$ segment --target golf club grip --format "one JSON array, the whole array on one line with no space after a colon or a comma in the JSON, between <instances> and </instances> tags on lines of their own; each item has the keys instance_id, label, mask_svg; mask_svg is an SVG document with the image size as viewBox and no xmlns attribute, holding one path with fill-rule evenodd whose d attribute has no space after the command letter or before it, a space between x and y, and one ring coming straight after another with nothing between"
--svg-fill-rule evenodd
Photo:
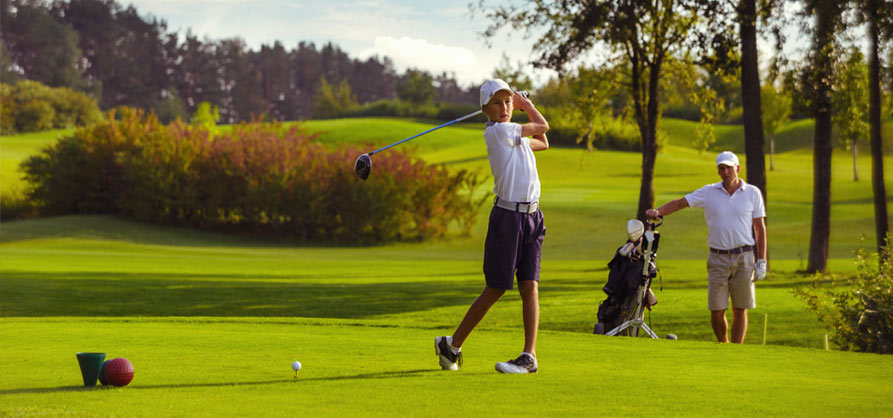
<instances>
[{"instance_id":1,"label":"golf club grip","mask_svg":"<svg viewBox=\"0 0 893 418\"><path fill-rule=\"evenodd\" d=\"M482 110L478 110L474 112L451 121L431 129L425 131L402 140L394 143L385 147L378 149L367 154L370 156L381 151L383 151L410 140L433 131L453 124L470 118L478 115L482 113Z\"/></svg>"}]
</instances>

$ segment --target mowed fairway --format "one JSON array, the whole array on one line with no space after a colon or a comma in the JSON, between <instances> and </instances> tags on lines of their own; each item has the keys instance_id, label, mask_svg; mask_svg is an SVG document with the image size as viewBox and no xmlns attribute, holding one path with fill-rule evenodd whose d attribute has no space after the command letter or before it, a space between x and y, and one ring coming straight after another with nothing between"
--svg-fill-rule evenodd
<instances>
[{"instance_id":1,"label":"mowed fairway","mask_svg":"<svg viewBox=\"0 0 893 418\"><path fill-rule=\"evenodd\" d=\"M776 156L776 171L769 173L770 279L759 284L747 344L739 346L713 344L706 308L705 259L706 230L701 210L690 209L666 218L659 258L664 290L654 282L659 303L647 319L658 334L677 333L679 341L601 337L590 334L607 276L606 263L623 242L625 221L635 215L641 161L637 154L557 148L537 154L547 228L541 287L540 373L534 376L502 376L493 370L494 363L518 356L523 336L518 293L507 292L465 344L465 365L460 372L440 372L432 346L435 335L449 335L483 285L481 262L488 207L481 208L472 236L451 236L437 241L365 247L342 247L274 242L137 223L105 216L71 216L4 223L0 228L0 375L0 415L157 416L433 415L443 413L482 416L518 415L891 416L893 357L822 350L825 329L791 292L792 287L810 284L813 278L794 272L806 266L811 210L811 153L801 148ZM830 271L854 272L852 250L874 246L870 181L851 182L851 161L842 152L835 157ZM678 135L658 158L655 189L658 205L716 180L712 152L697 154ZM477 123L439 130L410 143L425 160L489 173ZM319 141L368 144L372 150L436 125L388 118L307 122L310 130L325 130ZM75 352L96 351L130 359L137 371L132 384L122 389L82 389ZM289 365L296 359L305 365L296 380ZM869 158L861 157L862 178L868 178ZM768 314L767 346L762 346L763 322ZM887 158L887 179L893 177L893 160ZM490 180L478 193L490 193Z\"/></svg>"}]
</instances>

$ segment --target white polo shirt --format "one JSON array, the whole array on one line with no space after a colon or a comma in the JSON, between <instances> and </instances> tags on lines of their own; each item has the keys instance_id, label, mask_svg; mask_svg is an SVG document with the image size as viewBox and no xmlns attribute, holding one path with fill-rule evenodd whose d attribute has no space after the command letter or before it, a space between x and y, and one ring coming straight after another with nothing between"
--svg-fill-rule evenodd
<instances>
[{"instance_id":1,"label":"white polo shirt","mask_svg":"<svg viewBox=\"0 0 893 418\"><path fill-rule=\"evenodd\" d=\"M484 134L490 166L494 179L494 192L500 199L515 202L535 202L539 200L540 194L540 186L534 153L530 146L530 138L521 138L521 125L513 122L501 123L487 122Z\"/></svg>"},{"instance_id":2,"label":"white polo shirt","mask_svg":"<svg viewBox=\"0 0 893 418\"><path fill-rule=\"evenodd\" d=\"M731 195L722 187L722 182L706 185L685 196L690 207L700 207L704 209L704 214L708 229L708 246L715 249L726 250L732 249L742 246L755 244L753 233L753 219L765 217L766 213L764 203L759 189L739 179L741 183L740 187Z\"/></svg>"}]
</instances>

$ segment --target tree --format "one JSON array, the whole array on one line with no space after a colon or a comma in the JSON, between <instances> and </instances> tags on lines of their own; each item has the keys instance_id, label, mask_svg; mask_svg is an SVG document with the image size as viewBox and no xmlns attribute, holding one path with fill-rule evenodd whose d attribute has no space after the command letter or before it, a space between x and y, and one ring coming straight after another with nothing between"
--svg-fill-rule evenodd
<instances>
[{"instance_id":1,"label":"tree","mask_svg":"<svg viewBox=\"0 0 893 418\"><path fill-rule=\"evenodd\" d=\"M0 39L0 80L6 83L14 83L21 79L22 75L20 72L20 67L17 66L13 60L6 46L5 42Z\"/></svg>"},{"instance_id":2,"label":"tree","mask_svg":"<svg viewBox=\"0 0 893 418\"><path fill-rule=\"evenodd\" d=\"M587 148L591 150L595 141L596 123L602 123L607 119L603 116L615 89L619 84L620 75L614 68L594 68L581 65L577 69L575 74L571 77L567 77L567 88L570 94L571 106L565 106L567 115L577 129L577 143L585 142Z\"/></svg>"},{"instance_id":3,"label":"tree","mask_svg":"<svg viewBox=\"0 0 893 418\"><path fill-rule=\"evenodd\" d=\"M765 135L769 137L770 141L770 171L774 169L775 135L781 125L788 121L791 111L791 96L786 92L779 93L772 84L765 84L761 89L761 106L763 117L763 127Z\"/></svg>"},{"instance_id":4,"label":"tree","mask_svg":"<svg viewBox=\"0 0 893 418\"><path fill-rule=\"evenodd\" d=\"M82 53L78 46L78 35L71 26L55 20L39 2L14 0L2 2L2 25L0 25L0 34L9 54L10 61L20 68L24 77L52 87L67 87L80 90L83 86L81 61ZM4 68L4 72L10 71Z\"/></svg>"},{"instance_id":5,"label":"tree","mask_svg":"<svg viewBox=\"0 0 893 418\"><path fill-rule=\"evenodd\" d=\"M299 117L309 117L313 114L315 92L320 82L320 77L322 73L322 58L313 43L300 42L296 48L291 51L290 56L291 57L292 77L295 93L298 98L297 108Z\"/></svg>"},{"instance_id":6,"label":"tree","mask_svg":"<svg viewBox=\"0 0 893 418\"><path fill-rule=\"evenodd\" d=\"M185 103L188 112L194 112L199 104L204 101L216 104L221 103L224 96L223 90L224 86L218 74L220 63L217 59L216 52L217 46L214 42L209 40L201 41L187 30L184 41L178 48L178 60L174 70L176 74L174 81L175 86Z\"/></svg>"},{"instance_id":7,"label":"tree","mask_svg":"<svg viewBox=\"0 0 893 418\"><path fill-rule=\"evenodd\" d=\"M190 122L191 125L204 128L212 133L215 131L215 127L220 118L219 107L207 102L201 102L192 116Z\"/></svg>"},{"instance_id":8,"label":"tree","mask_svg":"<svg viewBox=\"0 0 893 418\"><path fill-rule=\"evenodd\" d=\"M862 15L868 24L869 50L868 64L869 82L869 111L870 143L872 159L872 182L874 199L876 238L879 254L885 253L885 240L888 230L887 208L886 203L887 198L884 182L883 151L881 132L881 111L880 66L879 53L881 38L881 27L884 26L886 30L885 36L888 41L891 36L891 16L892 11L889 1L879 0L863 0L859 2Z\"/></svg>"},{"instance_id":9,"label":"tree","mask_svg":"<svg viewBox=\"0 0 893 418\"><path fill-rule=\"evenodd\" d=\"M539 32L546 27L533 50L541 54L534 64L562 71L564 66L598 43L604 44L622 57L631 74L630 92L633 98L633 112L641 135L642 174L637 213L638 219L645 219L644 211L653 206L654 196L652 185L658 147L657 136L660 114L659 87L665 61L675 53L694 47L704 38L699 38L694 30L698 22L707 25L719 10L716 2L705 0L573 0L558 1L536 0L519 5L503 6L487 9L481 0L477 6L492 23L483 34L492 38L501 27L509 25L515 29L529 32L534 28Z\"/></svg>"},{"instance_id":10,"label":"tree","mask_svg":"<svg viewBox=\"0 0 893 418\"><path fill-rule=\"evenodd\" d=\"M337 87L332 86L325 78L320 78L320 84L315 99L314 117L323 118L330 118L344 115L348 110L356 105L356 98L352 93L349 85L346 80L342 80Z\"/></svg>"},{"instance_id":11,"label":"tree","mask_svg":"<svg viewBox=\"0 0 893 418\"><path fill-rule=\"evenodd\" d=\"M762 116L757 44L756 39L756 23L757 17L756 0L740 0L738 7L738 16L740 36L741 62L741 84L747 175L747 182L754 185L760 189L765 203L767 199L764 146L765 141Z\"/></svg>"},{"instance_id":12,"label":"tree","mask_svg":"<svg viewBox=\"0 0 893 418\"><path fill-rule=\"evenodd\" d=\"M186 116L186 111L182 101L178 93L175 88L171 87L163 92L161 98L152 106L159 121L166 124L178 120L183 120Z\"/></svg>"},{"instance_id":13,"label":"tree","mask_svg":"<svg viewBox=\"0 0 893 418\"><path fill-rule=\"evenodd\" d=\"M428 72L415 69L408 69L403 77L398 81L396 90L399 98L417 105L426 104L431 102L437 98L437 91L433 83L433 77Z\"/></svg>"},{"instance_id":14,"label":"tree","mask_svg":"<svg viewBox=\"0 0 893 418\"><path fill-rule=\"evenodd\" d=\"M277 120L292 120L296 118L295 106L296 98L294 93L290 86L291 79L288 53L277 40L272 47L262 45L260 50L255 56L256 63L262 82L262 96L266 103L271 117Z\"/></svg>"},{"instance_id":15,"label":"tree","mask_svg":"<svg viewBox=\"0 0 893 418\"><path fill-rule=\"evenodd\" d=\"M826 271L829 247L831 206L832 116L831 92L833 80L833 58L836 51L835 36L842 24L842 17L846 4L846 0L804 0L804 12L815 18L815 26L812 30L812 45L806 66L803 70L804 85L811 86L811 109L815 120L813 162L813 206L807 271L813 273Z\"/></svg>"},{"instance_id":16,"label":"tree","mask_svg":"<svg viewBox=\"0 0 893 418\"><path fill-rule=\"evenodd\" d=\"M857 47L852 46L835 67L835 76L832 88L832 105L834 109L832 121L837 127L839 141L843 147L853 153L853 180L858 182L857 160L859 139L868 136L869 131L868 118L868 103L866 95L868 88L868 76L862 53Z\"/></svg>"},{"instance_id":17,"label":"tree","mask_svg":"<svg viewBox=\"0 0 893 418\"><path fill-rule=\"evenodd\" d=\"M351 72L348 81L352 91L356 96L358 102L363 103L373 102L379 100L388 100L396 98L396 91L397 75L393 67L392 61L387 57L380 58L376 57L371 57L364 61L355 60L351 68ZM454 78L449 79L455 83Z\"/></svg>"}]
</instances>

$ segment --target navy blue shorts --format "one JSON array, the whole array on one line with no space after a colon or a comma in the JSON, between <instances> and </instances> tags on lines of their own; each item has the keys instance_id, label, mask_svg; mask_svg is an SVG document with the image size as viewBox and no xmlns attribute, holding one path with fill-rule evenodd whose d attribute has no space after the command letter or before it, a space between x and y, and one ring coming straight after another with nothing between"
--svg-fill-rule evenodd
<instances>
[{"instance_id":1,"label":"navy blue shorts","mask_svg":"<svg viewBox=\"0 0 893 418\"><path fill-rule=\"evenodd\" d=\"M539 281L542 246L545 234L544 218L542 213L538 208L535 213L528 214L505 209L495 206L491 211L485 246L483 269L488 287L509 290L513 288L515 273L518 281L527 280Z\"/></svg>"}]
</instances>

